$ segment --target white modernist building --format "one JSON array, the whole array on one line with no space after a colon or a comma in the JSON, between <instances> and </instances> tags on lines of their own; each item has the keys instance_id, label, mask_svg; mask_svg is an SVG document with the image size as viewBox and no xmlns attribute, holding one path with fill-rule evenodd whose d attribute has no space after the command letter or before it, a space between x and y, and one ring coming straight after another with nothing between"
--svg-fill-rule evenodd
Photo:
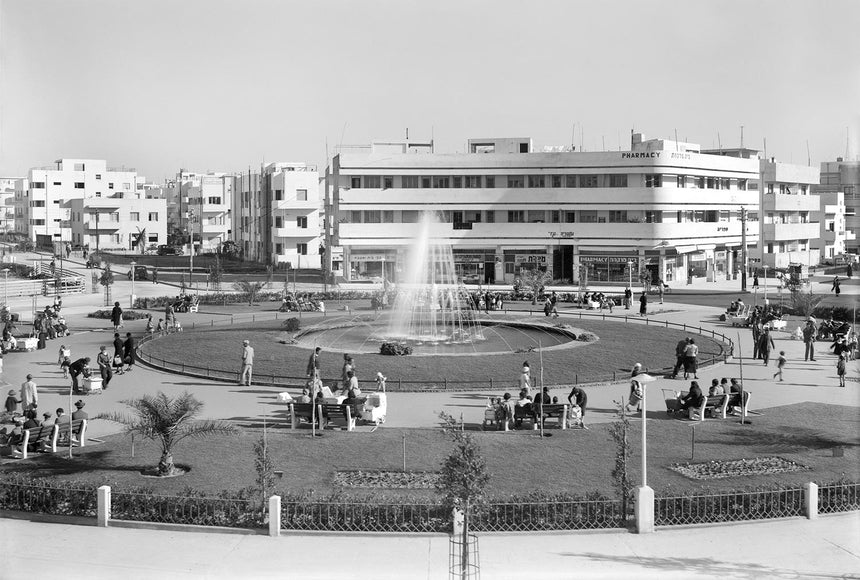
<instances>
[{"instance_id":1,"label":"white modernist building","mask_svg":"<svg viewBox=\"0 0 860 580\"><path fill-rule=\"evenodd\" d=\"M649 272L653 280L685 282L689 275L715 277L735 276L740 266L742 235L741 209L746 210L747 247L753 249L758 241L759 160L703 154L697 144L646 139L634 133L630 151L575 152L571 151L533 152L530 139L470 139L466 154L436 154L431 143L375 143L366 149L335 155L328 175L331 193L327 247L342 247L344 277L348 280L387 278L396 281L403 271L421 211L438 211L440 221L430 235L438 241L452 244L456 266L463 279L488 283L510 283L522 268L546 268L555 280L622 283Z\"/></svg>"},{"instance_id":2,"label":"white modernist building","mask_svg":"<svg viewBox=\"0 0 860 580\"><path fill-rule=\"evenodd\" d=\"M136 252L154 251L158 245L165 244L167 239L167 212L165 199L149 198L141 191L129 195L116 193L112 196L78 198L65 202L70 211L71 244L86 246L93 250L128 251Z\"/></svg>"},{"instance_id":3,"label":"white modernist building","mask_svg":"<svg viewBox=\"0 0 860 580\"><path fill-rule=\"evenodd\" d=\"M230 238L232 223L231 209L233 201L233 176L223 173L198 174L181 170L178 176L178 181L180 190L178 207L171 203L171 209L175 208L179 212L169 221L179 224L179 229L189 238L193 231L196 252L215 252L221 244Z\"/></svg>"},{"instance_id":4,"label":"white modernist building","mask_svg":"<svg viewBox=\"0 0 860 580\"><path fill-rule=\"evenodd\" d=\"M30 239L36 241L37 236L44 236L44 240L72 242L70 200L76 199L110 197L116 199L130 197L143 187L144 180L133 168L109 169L105 160L85 159L59 159L54 166L30 169L27 182L16 195L16 230L27 235Z\"/></svg>"},{"instance_id":5,"label":"white modernist building","mask_svg":"<svg viewBox=\"0 0 860 580\"><path fill-rule=\"evenodd\" d=\"M24 178L8 177L0 177L0 232L5 232L14 231L15 227L15 196L16 188L26 180Z\"/></svg>"},{"instance_id":6,"label":"white modernist building","mask_svg":"<svg viewBox=\"0 0 860 580\"><path fill-rule=\"evenodd\" d=\"M860 160L847 161L840 157L834 162L822 162L820 169L821 175L820 184L812 189L822 196L822 202L833 206L838 197L834 195L841 192L844 202L845 232L844 248L841 253L834 245L834 255L821 255L825 260L845 252L856 254L860 253L860 243L857 238L857 234L860 230Z\"/></svg>"}]
</instances>

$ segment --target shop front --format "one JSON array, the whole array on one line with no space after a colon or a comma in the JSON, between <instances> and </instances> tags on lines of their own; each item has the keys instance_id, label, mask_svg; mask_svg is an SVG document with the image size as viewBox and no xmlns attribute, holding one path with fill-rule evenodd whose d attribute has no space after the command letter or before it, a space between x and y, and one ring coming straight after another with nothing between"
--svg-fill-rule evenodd
<instances>
[{"instance_id":1,"label":"shop front","mask_svg":"<svg viewBox=\"0 0 860 580\"><path fill-rule=\"evenodd\" d=\"M454 250L453 255L455 270L459 280L467 284L491 284L495 283L495 252L492 250Z\"/></svg>"},{"instance_id":2,"label":"shop front","mask_svg":"<svg viewBox=\"0 0 860 580\"><path fill-rule=\"evenodd\" d=\"M513 283L515 278L524 270L538 269L546 272L548 268L548 259L546 249L516 249L516 250L504 250L504 283Z\"/></svg>"},{"instance_id":3,"label":"shop front","mask_svg":"<svg viewBox=\"0 0 860 580\"><path fill-rule=\"evenodd\" d=\"M615 282L627 284L631 279L634 285L639 281L638 268L639 260L636 255L629 254L627 255L579 255L579 262L587 271L588 280L590 284L610 282Z\"/></svg>"},{"instance_id":4,"label":"shop front","mask_svg":"<svg viewBox=\"0 0 860 580\"><path fill-rule=\"evenodd\" d=\"M382 282L384 279L390 281L395 280L396 264L397 255L395 251L385 252L387 251L373 252L352 251L349 256L350 272L350 281L361 281Z\"/></svg>"}]
</instances>

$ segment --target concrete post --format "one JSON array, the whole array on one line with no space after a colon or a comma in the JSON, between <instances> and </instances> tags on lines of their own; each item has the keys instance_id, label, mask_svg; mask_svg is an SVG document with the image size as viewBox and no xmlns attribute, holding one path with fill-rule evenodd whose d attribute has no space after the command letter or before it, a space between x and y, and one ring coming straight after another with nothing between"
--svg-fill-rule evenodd
<instances>
[{"instance_id":1,"label":"concrete post","mask_svg":"<svg viewBox=\"0 0 860 580\"><path fill-rule=\"evenodd\" d=\"M269 498L269 503L268 507L269 511L269 537L277 537L280 535L281 525L281 496L274 495Z\"/></svg>"},{"instance_id":2,"label":"concrete post","mask_svg":"<svg viewBox=\"0 0 860 580\"><path fill-rule=\"evenodd\" d=\"M648 486L641 486L636 488L635 511L636 533L641 534L654 532L654 490Z\"/></svg>"},{"instance_id":3,"label":"concrete post","mask_svg":"<svg viewBox=\"0 0 860 580\"><path fill-rule=\"evenodd\" d=\"M104 485L97 488L97 527L108 527L110 518L111 504L111 486Z\"/></svg>"},{"instance_id":4,"label":"concrete post","mask_svg":"<svg viewBox=\"0 0 860 580\"><path fill-rule=\"evenodd\" d=\"M453 537L462 537L464 527L465 523L464 512L458 508L453 508L452 515L453 526L452 533Z\"/></svg>"},{"instance_id":5,"label":"concrete post","mask_svg":"<svg viewBox=\"0 0 860 580\"><path fill-rule=\"evenodd\" d=\"M808 519L815 519L818 515L818 485L812 482L806 484L804 493L805 493L804 501L805 509L805 514Z\"/></svg>"}]
</instances>

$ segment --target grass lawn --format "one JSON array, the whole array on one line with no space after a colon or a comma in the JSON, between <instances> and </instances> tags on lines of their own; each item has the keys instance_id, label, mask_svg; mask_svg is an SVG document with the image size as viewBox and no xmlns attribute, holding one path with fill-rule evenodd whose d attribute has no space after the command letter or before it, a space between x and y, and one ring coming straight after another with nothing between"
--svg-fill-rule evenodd
<instances>
[{"instance_id":1,"label":"grass lawn","mask_svg":"<svg viewBox=\"0 0 860 580\"><path fill-rule=\"evenodd\" d=\"M670 367L675 363L675 344L687 335L680 331L652 325L634 324L587 319L568 321L572 326L593 332L600 337L599 341L571 349L545 352L543 356L545 384L571 384L576 380L581 383L611 380L613 371L620 377L626 376L636 361L651 369ZM231 377L238 371L242 339L249 339L255 349L254 377L265 382L271 375L296 377L296 381L303 381L310 350L278 343L288 335L281 331L282 319L222 327L201 328L161 338L143 345L140 349L148 355L177 364L223 370ZM379 370L388 377L390 386L396 386L397 380L410 381L475 381L474 389L493 380L497 386L512 384L518 375L523 360L529 360L536 374L538 363L538 352L492 355L462 356L413 356L397 357L374 354L362 354L355 357L360 379L369 381ZM322 350L322 374L326 382L340 380L342 353ZM721 352L719 344L711 339L695 335L700 348L700 361L704 362Z\"/></svg>"},{"instance_id":2,"label":"grass lawn","mask_svg":"<svg viewBox=\"0 0 860 580\"><path fill-rule=\"evenodd\" d=\"M735 490L749 487L834 481L842 477L856 481L860 478L860 412L857 408L822 404L809 404L766 409L763 416L751 416L752 425L740 426L737 417L696 424L695 462L776 455L809 466L811 471L693 481L668 469L669 464L690 460L692 422L667 418L664 413L654 413L648 425L649 483L659 495L690 490ZM153 442L142 445L139 439L132 459L129 439L121 435L108 437L105 443L75 450L76 459L71 462L60 454L39 456L23 461L4 459L3 472L84 481L95 484L109 484L116 487L147 485L168 496L189 486L208 493L251 486L255 478L252 447L262 432L248 429L238 436L203 440L185 440L174 452L176 463L189 465L192 471L181 477L161 480L139 476L140 470L157 464L160 450ZM613 492L611 474L615 450L606 425L595 425L589 430L547 430L553 435L542 440L532 431L474 433L491 474L490 491L491 496L526 495L538 490L549 493ZM268 436L275 469L284 470L284 477L276 483L279 492L313 491L324 495L336 490L331 483L336 470L398 470L402 468L402 436L407 436L407 470L435 471L452 446L440 429L382 429L372 433L326 431L323 437L309 439L309 428L294 432L282 429L270 430ZM639 481L641 430L634 418L631 440L635 448L630 465L635 481ZM412 490L385 494L433 495L432 491ZM832 457L831 447L844 445L844 457ZM353 489L347 493L362 495L371 490Z\"/></svg>"}]
</instances>

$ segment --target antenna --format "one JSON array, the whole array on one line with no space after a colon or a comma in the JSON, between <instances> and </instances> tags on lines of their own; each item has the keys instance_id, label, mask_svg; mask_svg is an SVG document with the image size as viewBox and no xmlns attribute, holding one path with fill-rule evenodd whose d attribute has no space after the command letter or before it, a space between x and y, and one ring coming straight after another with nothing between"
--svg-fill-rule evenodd
<instances>
[{"instance_id":1,"label":"antenna","mask_svg":"<svg viewBox=\"0 0 860 580\"><path fill-rule=\"evenodd\" d=\"M679 149L678 138L677 129L674 129L675 144L675 148L677 152Z\"/></svg>"},{"instance_id":2,"label":"antenna","mask_svg":"<svg viewBox=\"0 0 860 580\"><path fill-rule=\"evenodd\" d=\"M850 127L846 126L846 143L845 154L844 158L847 162L849 159L849 144L850 140L849 135L849 128Z\"/></svg>"},{"instance_id":3,"label":"antenna","mask_svg":"<svg viewBox=\"0 0 860 580\"><path fill-rule=\"evenodd\" d=\"M717 133L719 152L720 150L720 154L722 154L722 148L720 134L719 132Z\"/></svg>"},{"instance_id":4,"label":"antenna","mask_svg":"<svg viewBox=\"0 0 860 580\"><path fill-rule=\"evenodd\" d=\"M580 151L584 151L584 128L581 124L580 127Z\"/></svg>"},{"instance_id":5,"label":"antenna","mask_svg":"<svg viewBox=\"0 0 860 580\"><path fill-rule=\"evenodd\" d=\"M605 141L605 136L602 136L602 150L604 151L606 150Z\"/></svg>"},{"instance_id":6,"label":"antenna","mask_svg":"<svg viewBox=\"0 0 860 580\"><path fill-rule=\"evenodd\" d=\"M766 137L763 137L763 148L764 158L766 161L768 157L767 154L767 148Z\"/></svg>"},{"instance_id":7,"label":"antenna","mask_svg":"<svg viewBox=\"0 0 860 580\"><path fill-rule=\"evenodd\" d=\"M744 131L744 126L742 125L740 125L740 147L743 148L744 138L744 134L743 129Z\"/></svg>"},{"instance_id":8,"label":"antenna","mask_svg":"<svg viewBox=\"0 0 860 580\"><path fill-rule=\"evenodd\" d=\"M575 129L576 123L574 122L572 126L571 139L571 149L575 151Z\"/></svg>"},{"instance_id":9,"label":"antenna","mask_svg":"<svg viewBox=\"0 0 860 580\"><path fill-rule=\"evenodd\" d=\"M807 155L807 165L810 166L811 166L811 160L809 144L808 138L806 141Z\"/></svg>"}]
</instances>

